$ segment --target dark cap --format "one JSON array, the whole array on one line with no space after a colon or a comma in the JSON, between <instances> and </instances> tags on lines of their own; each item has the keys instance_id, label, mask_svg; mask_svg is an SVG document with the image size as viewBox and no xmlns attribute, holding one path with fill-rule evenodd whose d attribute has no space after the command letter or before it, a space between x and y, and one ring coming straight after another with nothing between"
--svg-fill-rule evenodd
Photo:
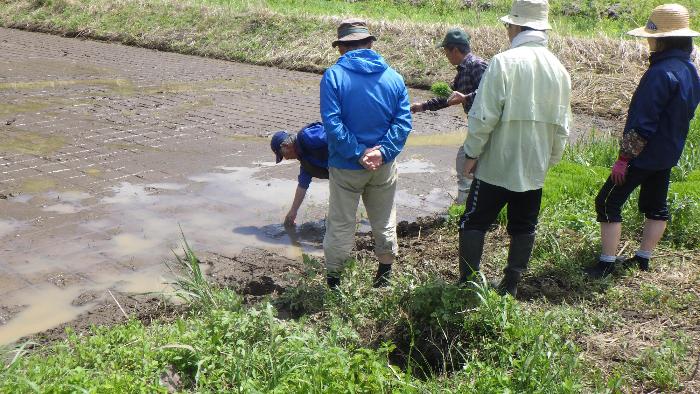
<instances>
[{"instance_id":1,"label":"dark cap","mask_svg":"<svg viewBox=\"0 0 700 394\"><path fill-rule=\"evenodd\" d=\"M454 28L449 30L440 44L435 47L442 48L448 45L470 45L470 36L467 32L462 29L458 28Z\"/></svg>"},{"instance_id":2,"label":"dark cap","mask_svg":"<svg viewBox=\"0 0 700 394\"><path fill-rule=\"evenodd\" d=\"M335 47L344 42L350 42L363 40L369 38L376 40L376 37L370 34L365 21L360 19L353 18L342 21L337 30L337 40L333 41L332 46Z\"/></svg>"},{"instance_id":3,"label":"dark cap","mask_svg":"<svg viewBox=\"0 0 700 394\"><path fill-rule=\"evenodd\" d=\"M284 142L290 135L285 131L277 131L273 136L271 142L271 150L275 153L276 157L276 164L283 160L283 156L281 152L281 147Z\"/></svg>"}]
</instances>

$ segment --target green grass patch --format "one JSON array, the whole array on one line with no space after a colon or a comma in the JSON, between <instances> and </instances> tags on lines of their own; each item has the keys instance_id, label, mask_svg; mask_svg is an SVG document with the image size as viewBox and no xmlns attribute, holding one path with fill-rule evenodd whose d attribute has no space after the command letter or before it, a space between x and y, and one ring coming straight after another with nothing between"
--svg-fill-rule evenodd
<instances>
[{"instance_id":1,"label":"green grass patch","mask_svg":"<svg viewBox=\"0 0 700 394\"><path fill-rule=\"evenodd\" d=\"M566 147L562 162L550 169L545 180L539 228L541 232L561 235L562 230L574 231L579 236L594 242L598 239L598 224L595 220L596 216L594 204L595 197L610 173L610 168L617 158L619 147L616 139L592 134ZM663 240L675 245L692 249L700 245L700 153L700 122L697 118L692 121L686 145L678 166L673 169L668 201L671 217ZM634 238L639 236L644 218L637 209L639 191L636 190L623 208L623 229L625 238ZM465 206L454 206L449 209L450 220L454 223L463 212ZM505 210L499 217L499 223L506 224Z\"/></svg>"},{"instance_id":2,"label":"green grass patch","mask_svg":"<svg viewBox=\"0 0 700 394\"><path fill-rule=\"evenodd\" d=\"M212 4L223 5L238 10L253 8L269 9L280 13L293 15L308 14L331 16L360 16L372 19L379 19L428 23L444 23L463 26L500 25L499 18L509 12L512 0L475 0L471 1L457 0L362 0L358 1L326 0L200 0L202 4ZM617 37L634 28L644 25L652 9L658 5L665 3L661 0L638 0L623 2L596 0L583 2L571 0L555 0L550 2L551 22L560 31L566 34L589 36L597 35L602 33ZM695 0L680 0L677 2L692 10L696 10L700 4ZM700 30L700 20L691 17L691 26Z\"/></svg>"}]
</instances>

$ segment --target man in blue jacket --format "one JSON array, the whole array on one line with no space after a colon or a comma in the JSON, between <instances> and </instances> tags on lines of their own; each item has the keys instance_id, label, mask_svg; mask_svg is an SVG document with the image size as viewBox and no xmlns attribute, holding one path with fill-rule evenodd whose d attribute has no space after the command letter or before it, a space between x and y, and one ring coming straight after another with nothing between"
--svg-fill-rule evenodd
<instances>
[{"instance_id":1,"label":"man in blue jacket","mask_svg":"<svg viewBox=\"0 0 700 394\"><path fill-rule=\"evenodd\" d=\"M271 147L276 156L276 164L285 159L291 160L295 159L300 162L300 171L298 177L298 184L292 205L285 218L284 225L294 225L298 210L304 199L313 177L324 179L329 179L328 166L328 147L326 133L322 124L317 122L307 125L296 134L290 134L285 131L279 131L272 136Z\"/></svg>"},{"instance_id":2,"label":"man in blue jacket","mask_svg":"<svg viewBox=\"0 0 700 394\"><path fill-rule=\"evenodd\" d=\"M351 19L342 22L338 28L337 38L332 45L337 48L341 56L335 64L325 71L320 86L320 107L323 124L327 134L329 158L329 204L324 241L324 250L328 285L332 288L337 288L344 265L351 257L355 233L357 208L361 196L365 206L375 242L375 250L379 263L374 282L375 288L386 285L390 275L392 264L398 251L396 232L396 215L394 199L396 190L397 170L394 160L401 151L412 127L410 108L406 86L401 76L387 64L381 56L371 49L376 38L370 34L364 20Z\"/></svg>"}]
</instances>

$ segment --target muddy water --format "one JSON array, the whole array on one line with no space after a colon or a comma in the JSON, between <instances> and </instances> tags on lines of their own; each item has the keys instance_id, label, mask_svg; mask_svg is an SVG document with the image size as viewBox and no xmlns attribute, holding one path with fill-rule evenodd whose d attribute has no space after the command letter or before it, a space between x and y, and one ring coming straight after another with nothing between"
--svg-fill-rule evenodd
<instances>
[{"instance_id":1,"label":"muddy water","mask_svg":"<svg viewBox=\"0 0 700 394\"><path fill-rule=\"evenodd\" d=\"M425 134L411 134L408 139L406 145L409 146L443 146L454 147L456 148L463 144L467 134L467 128L460 129L445 133Z\"/></svg>"},{"instance_id":2,"label":"muddy water","mask_svg":"<svg viewBox=\"0 0 700 394\"><path fill-rule=\"evenodd\" d=\"M172 257L172 250L181 250L181 230L194 250L215 252L226 255L235 255L250 246L266 247L291 258L300 258L302 252L318 253L319 238L324 227L301 227L299 232L288 233L278 224L260 225L264 223L279 223L284 214L284 205L292 200L295 184L293 180L261 179L256 177L268 162L257 168L226 167L171 183L138 184L125 182L113 187L108 195L100 197L79 191L26 193L21 199L10 198L8 202L16 206L39 207L44 214L59 218L63 223L73 223L64 231L52 231L49 237L17 237L23 224L15 220L0 220L0 239L3 245L3 269L0 276L11 275L24 282L24 286L3 295L3 304L21 306L22 311L0 329L0 344L7 344L27 334L49 328L70 320L86 310L90 305L75 306L75 300L84 292L98 292L105 298L106 289L130 292L164 291L168 274L163 262ZM323 218L328 187L317 181L307 197L308 207L298 221L318 222Z\"/></svg>"},{"instance_id":3,"label":"muddy water","mask_svg":"<svg viewBox=\"0 0 700 394\"><path fill-rule=\"evenodd\" d=\"M107 289L128 292L153 292L170 291L164 283L170 280L164 261L172 260L172 251L181 251L183 233L194 251L209 251L228 256L236 255L246 247L261 247L293 259L300 259L303 252L320 256L328 194L327 182L318 180L312 184L297 221L304 224L293 230L284 228L280 223L291 202L296 185L294 180L269 178L272 162L259 162L256 167L217 167L212 171L168 182L152 183L120 183L101 196L73 190L57 192L48 184L29 189L37 191L8 199L12 211L19 212L22 207L41 210L41 220L60 222L63 228L45 234L22 230L33 226L32 221L0 220L0 240L3 245L4 272L21 280L24 285L3 295L4 305L21 307L21 312L0 329L0 344L10 343L25 335L50 328L74 318L93 304L75 303L86 292L98 294L102 300L107 300ZM424 195L417 195L401 190L397 196L398 204L405 208L439 211L446 205L445 192L437 188ZM405 175L434 173L439 170L430 163L415 157L399 162L399 171ZM275 171L286 165L280 164Z\"/></svg>"}]
</instances>

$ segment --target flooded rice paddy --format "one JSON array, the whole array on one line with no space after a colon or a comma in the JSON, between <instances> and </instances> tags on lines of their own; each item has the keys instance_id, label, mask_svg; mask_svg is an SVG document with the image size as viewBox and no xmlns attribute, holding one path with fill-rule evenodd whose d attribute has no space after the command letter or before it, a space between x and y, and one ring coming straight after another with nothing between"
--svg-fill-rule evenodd
<instances>
[{"instance_id":1,"label":"flooded rice paddy","mask_svg":"<svg viewBox=\"0 0 700 394\"><path fill-rule=\"evenodd\" d=\"M296 229L286 229L280 224L291 204L299 168L296 163L273 164L268 139L277 129L295 131L318 118L318 75L273 69L117 45L2 29L0 48L5 56L0 62L0 322L0 345L12 343L23 337L71 321L101 300L110 300L110 292L169 292L167 262L181 247L183 234L195 251L229 257L257 247L297 261L303 252L319 255L328 191L327 181L314 181L298 216ZM407 220L445 210L455 192L454 161L457 148L466 134L465 118L460 107L414 116L414 129L398 161L400 176L397 198L398 217ZM411 90L412 101L428 98L427 93Z\"/></svg>"}]
</instances>

